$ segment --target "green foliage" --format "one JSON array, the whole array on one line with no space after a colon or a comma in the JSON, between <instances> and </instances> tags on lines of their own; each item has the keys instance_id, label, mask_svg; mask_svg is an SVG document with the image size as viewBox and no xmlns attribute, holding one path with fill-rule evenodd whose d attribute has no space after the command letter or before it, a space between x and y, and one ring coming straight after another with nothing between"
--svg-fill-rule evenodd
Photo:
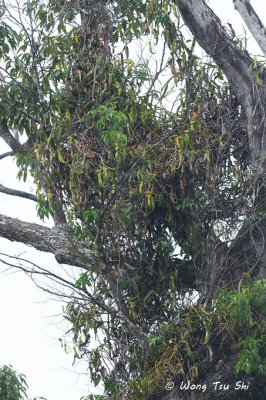
<instances>
[{"instance_id":1,"label":"green foliage","mask_svg":"<svg viewBox=\"0 0 266 400\"><path fill-rule=\"evenodd\" d=\"M266 336L265 327L261 329L259 327L254 333L249 335L238 343L239 353L239 357L238 361L236 365L236 372L243 371L248 375L252 374L257 375L266 376L266 359L265 344Z\"/></svg>"},{"instance_id":2,"label":"green foliage","mask_svg":"<svg viewBox=\"0 0 266 400\"><path fill-rule=\"evenodd\" d=\"M13 370L11 366L5 365L0 368L0 400L22 400L26 394L27 387L28 387L26 382L25 375L20 374Z\"/></svg>"},{"instance_id":3,"label":"green foliage","mask_svg":"<svg viewBox=\"0 0 266 400\"><path fill-rule=\"evenodd\" d=\"M266 302L265 281L256 281L248 285L246 284L240 285L239 291L222 290L217 297L217 309L220 314L224 316L225 319L229 319L231 325L235 326L240 331L245 331L249 327L253 327L254 322L253 319L253 313L259 314L260 313L265 313L266 309Z\"/></svg>"},{"instance_id":4,"label":"green foliage","mask_svg":"<svg viewBox=\"0 0 266 400\"><path fill-rule=\"evenodd\" d=\"M114 141L121 147L127 143L127 137L122 133L124 129L127 119L126 115L120 111L116 111L116 104L109 103L99 107L95 110L91 112L91 116L97 120L96 126L99 131L103 132L102 136L104 143L108 146Z\"/></svg>"},{"instance_id":5,"label":"green foliage","mask_svg":"<svg viewBox=\"0 0 266 400\"><path fill-rule=\"evenodd\" d=\"M236 372L244 371L248 375L253 374L266 376L266 366L265 361L266 357L265 346L266 332L265 325L261 323L261 316L265 316L266 310L266 290L265 281L256 281L249 285L244 285L240 292L222 291L219 295L217 301L217 311L222 314L225 321L225 329L229 328L236 331L239 335L237 346L239 350L238 361L236 365Z\"/></svg>"},{"instance_id":6,"label":"green foliage","mask_svg":"<svg viewBox=\"0 0 266 400\"><path fill-rule=\"evenodd\" d=\"M217 297L214 307L208 311L192 306L180 311L175 320L161 325L156 335L151 335L146 342L149 347L145 347L145 362L143 372L135 379L128 382L128 394L122 399L145 399L154 391L154 387L160 389L164 388L170 375L176 377L181 375L183 379L197 379L201 367L207 362L211 362L217 358L221 351L226 357L226 348L230 343L230 355L233 351L238 354L238 360L236 366L236 373L243 371L248 375L265 375L265 326L261 324L261 317L265 312L265 305L266 287L264 281L246 282L239 291L226 289L221 291ZM217 337L221 337L218 342L222 345L217 347ZM232 338L236 345L232 347Z\"/></svg>"},{"instance_id":7,"label":"green foliage","mask_svg":"<svg viewBox=\"0 0 266 400\"><path fill-rule=\"evenodd\" d=\"M265 325L261 324L261 316L265 316L266 310L266 289L264 281L256 281L248 285L246 283L240 292L229 291L227 290L220 293L217 300L217 311L223 316L225 323L225 329L237 332L239 336L237 344L239 351L239 358L236 367L236 372L243 371L247 374L266 375L265 362L265 337L266 333L265 329Z\"/></svg>"},{"instance_id":8,"label":"green foliage","mask_svg":"<svg viewBox=\"0 0 266 400\"><path fill-rule=\"evenodd\" d=\"M53 215L53 211L52 207L49 206L49 204L45 198L44 195L40 194L38 196L38 191L37 193L38 197L37 212L38 215L41 220L44 221L44 218L49 218L49 216Z\"/></svg>"}]
</instances>

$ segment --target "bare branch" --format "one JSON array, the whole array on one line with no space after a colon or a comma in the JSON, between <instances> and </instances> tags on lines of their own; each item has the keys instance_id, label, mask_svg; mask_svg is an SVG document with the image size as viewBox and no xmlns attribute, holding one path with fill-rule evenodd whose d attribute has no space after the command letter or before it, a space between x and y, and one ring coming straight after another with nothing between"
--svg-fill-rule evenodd
<instances>
[{"instance_id":1,"label":"bare branch","mask_svg":"<svg viewBox=\"0 0 266 400\"><path fill-rule=\"evenodd\" d=\"M253 8L249 0L233 0L235 8L239 13L246 24L263 53L266 57L266 30L262 22Z\"/></svg>"},{"instance_id":2,"label":"bare branch","mask_svg":"<svg viewBox=\"0 0 266 400\"><path fill-rule=\"evenodd\" d=\"M63 288L71 289L71 294L63 294L62 292L58 293L58 290L50 291L48 292L54 296L59 296L60 298L65 297L69 300L70 297L73 301L73 290L77 297L78 295L80 300L84 300L84 297L89 299L92 303L99 306L103 310L109 313L113 314L117 314L117 310L112 309L101 302L96 298L91 295L86 289L77 287L76 284L62 277L57 274L42 267L26 259L22 258L18 256L13 256L4 253L0 253L0 262L8 267L17 269L24 272L28 275L33 279L33 275L39 275L47 277L51 281L55 283L59 283ZM45 291L49 291L42 285L39 285L34 279L34 283L41 289ZM3 258L7 258L11 261L7 261Z\"/></svg>"},{"instance_id":3,"label":"bare branch","mask_svg":"<svg viewBox=\"0 0 266 400\"><path fill-rule=\"evenodd\" d=\"M16 153L14 151L10 151L5 153L4 153L0 155L0 160L6 158L6 157L14 155Z\"/></svg>"},{"instance_id":4,"label":"bare branch","mask_svg":"<svg viewBox=\"0 0 266 400\"><path fill-rule=\"evenodd\" d=\"M54 254L56 259L59 263L77 266L86 269L90 268L95 271L98 272L102 270L103 275L109 277L108 280L109 284L113 285L110 279L109 274L104 271L106 267L105 263L98 257L91 250L87 248L85 244L78 241L69 235L67 231L48 228L44 226L19 220L20 219L11 218L0 214L0 236L12 241L17 241L33 247L38 250ZM185 262L181 260L177 260L179 275L182 285L193 288L195 287L195 278L193 266L191 262Z\"/></svg>"},{"instance_id":5,"label":"bare branch","mask_svg":"<svg viewBox=\"0 0 266 400\"><path fill-rule=\"evenodd\" d=\"M24 151L26 152L32 147L33 143L33 138L31 137L24 143L20 145L24 148ZM12 156L18 151L12 150L12 151L6 152L2 154L0 154L0 160L1 160L7 157ZM20 142L15 138L15 141L16 139L18 143ZM25 154L27 153L22 153Z\"/></svg>"},{"instance_id":6,"label":"bare branch","mask_svg":"<svg viewBox=\"0 0 266 400\"><path fill-rule=\"evenodd\" d=\"M144 340L148 335L144 332L143 332L141 328L137 326L131 321L128 308L124 300L118 285L117 284L114 280L112 273L109 267L105 266L107 267L103 269L103 274L105 277L108 283L111 290L113 296L116 302L117 306L123 317L123 318L127 324L127 326L130 332L134 335L140 340Z\"/></svg>"},{"instance_id":7,"label":"bare branch","mask_svg":"<svg viewBox=\"0 0 266 400\"><path fill-rule=\"evenodd\" d=\"M9 129L6 124L2 123L0 125L0 136L13 151L21 154L27 154L27 152L23 145L20 144L14 137L11 133Z\"/></svg>"},{"instance_id":8,"label":"bare branch","mask_svg":"<svg viewBox=\"0 0 266 400\"><path fill-rule=\"evenodd\" d=\"M27 199L37 202L37 197L34 195L33 194L18 190L9 188L6 187L1 184L0 185L0 192L3 193L10 195L11 195Z\"/></svg>"}]
</instances>

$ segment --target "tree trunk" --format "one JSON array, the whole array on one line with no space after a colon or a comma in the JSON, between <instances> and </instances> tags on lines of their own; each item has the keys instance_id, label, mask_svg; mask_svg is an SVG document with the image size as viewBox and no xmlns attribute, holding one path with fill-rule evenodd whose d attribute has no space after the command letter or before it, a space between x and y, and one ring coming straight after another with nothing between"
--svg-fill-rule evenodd
<instances>
[{"instance_id":1,"label":"tree trunk","mask_svg":"<svg viewBox=\"0 0 266 400\"><path fill-rule=\"evenodd\" d=\"M254 192L255 201L261 210L265 204L265 169L266 147L265 133L266 127L265 123L266 119L265 113L266 93L265 83L258 80L258 71L252 67L252 60L248 53L238 48L216 18L210 12L201 0L178 0L177 5L184 21L200 45L213 59L226 75L247 116L249 146L251 155L250 165L252 173L257 177L257 188ZM199 372L198 379L193 384L199 385L193 390L184 385L181 374L173 380L174 387L170 390L163 390L152 395L149 400L190 400L199 399L210 400L215 398L228 399L264 399L266 395L264 380L261 378L236 374L235 367L237 360L232 353L204 365ZM266 230L265 218L254 228L254 236L249 232L243 235L233 244L229 250L227 259L228 269L233 271L235 263L246 264L247 269L252 268L252 263L257 265L257 275L265 277L266 259L266 248L265 244ZM266 46L265 30L248 1L234 0L235 6L238 10L265 54ZM238 259L237 254L242 252L242 258L244 248L249 258ZM239 280L243 271L238 273Z\"/></svg>"},{"instance_id":2,"label":"tree trunk","mask_svg":"<svg viewBox=\"0 0 266 400\"><path fill-rule=\"evenodd\" d=\"M250 165L251 172L256 180L254 187L254 203L258 204L260 210L265 209L265 191L264 187L266 174L266 116L265 112L266 96L266 86L261 79L257 70L252 67L252 60L248 53L240 49L229 36L220 23L201 0L179 0L177 4L183 19L200 45L213 59L221 68L227 77L230 84L243 107L247 118L247 123L249 146L251 156ZM253 249L256 254L255 259L260 255L259 267L256 272L261 274L261 269L265 269L266 250L264 245L265 231L265 219L262 219L257 227L259 234L252 237L249 234L241 241L245 243L246 248ZM253 30L261 28L261 21L252 19L254 23ZM247 10L249 9L247 0L244 4ZM234 253L233 245L229 251ZM236 2L236 6L243 3L244 2ZM242 276L240 270L239 278ZM249 265L248 268L253 267Z\"/></svg>"},{"instance_id":3,"label":"tree trunk","mask_svg":"<svg viewBox=\"0 0 266 400\"><path fill-rule=\"evenodd\" d=\"M207 364L199 373L198 379L193 383L182 379L180 376L169 388L174 387L170 390L164 390L153 395L147 400L212 400L218 398L224 400L252 399L261 400L265 399L266 391L263 378L255 378L251 376L247 377L242 374L236 374L235 371L236 357L229 355L225 359L217 360Z\"/></svg>"}]
</instances>

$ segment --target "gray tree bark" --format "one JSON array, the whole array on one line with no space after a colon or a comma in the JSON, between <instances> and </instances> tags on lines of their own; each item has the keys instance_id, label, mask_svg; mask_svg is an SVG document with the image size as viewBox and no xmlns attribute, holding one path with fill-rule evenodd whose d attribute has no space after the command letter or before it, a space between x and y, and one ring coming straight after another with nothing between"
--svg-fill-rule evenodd
<instances>
[{"instance_id":1,"label":"gray tree bark","mask_svg":"<svg viewBox=\"0 0 266 400\"><path fill-rule=\"evenodd\" d=\"M257 170L260 173L265 172L265 165L263 168L263 162L266 157L266 140L265 136L266 128L266 116L265 112L266 92L266 87L258 85L256 78L256 72L252 67L252 60L248 53L240 49L229 36L225 30L201 0L178 0L177 5L184 21L200 45L213 59L221 68L227 77L233 89L244 109L248 120L248 128L249 144L253 169Z\"/></svg>"},{"instance_id":2,"label":"gray tree bark","mask_svg":"<svg viewBox=\"0 0 266 400\"><path fill-rule=\"evenodd\" d=\"M246 24L263 53L266 57L266 30L262 22L253 8L249 0L233 0L234 2L235 8L239 13Z\"/></svg>"},{"instance_id":3,"label":"gray tree bark","mask_svg":"<svg viewBox=\"0 0 266 400\"><path fill-rule=\"evenodd\" d=\"M5 187L4 185L0 184L0 192L3 193L10 195L11 195L27 199L37 202L37 197L34 195L33 194L18 190Z\"/></svg>"},{"instance_id":4,"label":"gray tree bark","mask_svg":"<svg viewBox=\"0 0 266 400\"><path fill-rule=\"evenodd\" d=\"M0 214L0 236L9 240L20 242L33 247L38 250L54 254L58 263L72 265L86 269L90 268L96 270L100 267L101 261L95 254L78 241L69 235L66 231L48 228L38 224L25 222L15 218L11 218Z\"/></svg>"}]
</instances>

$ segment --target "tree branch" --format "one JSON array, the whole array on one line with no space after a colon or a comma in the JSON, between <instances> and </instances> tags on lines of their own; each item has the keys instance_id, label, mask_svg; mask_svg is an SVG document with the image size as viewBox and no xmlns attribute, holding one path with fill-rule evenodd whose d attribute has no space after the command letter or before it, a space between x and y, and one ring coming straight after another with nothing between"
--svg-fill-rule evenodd
<instances>
[{"instance_id":1,"label":"tree branch","mask_svg":"<svg viewBox=\"0 0 266 400\"><path fill-rule=\"evenodd\" d=\"M33 145L33 138L31 137L22 145L15 139L8 128L6 124L2 123L0 126L0 135L3 139L9 146L12 150L12 152L5 153L0 159L12 154L19 153L23 155L26 155L28 151ZM66 220L63 209L62 204L58 201L54 209L54 213L53 218L56 225L62 226L66 224ZM38 176L43 188L45 187L45 180L44 176L45 174L41 167L37 167L36 171L37 171ZM26 197L18 194L15 195L22 197ZM32 198L30 200L36 200ZM11 192L7 194L12 194Z\"/></svg>"},{"instance_id":2,"label":"tree branch","mask_svg":"<svg viewBox=\"0 0 266 400\"><path fill-rule=\"evenodd\" d=\"M178 0L177 5L184 21L200 45L213 59L226 75L230 83L232 88L243 107L247 118L247 127L249 143L249 148L251 156L251 167L257 182L254 188L254 194L256 190L256 197L255 202L258 202L260 198L265 198L265 190L263 186L265 183L265 175L266 167L265 163L266 153L266 142L265 138L266 130L266 115L265 111L266 89L264 85L258 83L257 76L258 72L252 66L252 59L246 51L242 51L230 37L215 16L205 4L202 0ZM227 274L226 281L230 280L235 283L241 279L242 272L248 271L253 267L255 262L257 270L264 270L265 273L266 252L264 240L266 234L265 220L258 223L253 235L247 233L243 239L237 241L240 247L235 244L230 247L225 267ZM244 249L249 249L251 257L246 258ZM246 10L252 12L249 6L249 2L245 1ZM235 4L243 3L243 1L235 0ZM263 210L262 202L259 209Z\"/></svg>"},{"instance_id":3,"label":"tree branch","mask_svg":"<svg viewBox=\"0 0 266 400\"><path fill-rule=\"evenodd\" d=\"M8 128L6 124L2 123L0 126L0 135L3 139L9 146L12 150L13 153L18 153L22 154L26 156L28 149L32 146L33 142L32 136L22 145L15 139ZM66 219L61 202L59 200L54 208L54 213L53 218L56 225L62 226L66 224ZM41 183L43 188L45 188L45 180L44 176L45 174L39 165L36 169L39 179L40 183ZM13 154L8 152L8 155Z\"/></svg>"},{"instance_id":4,"label":"tree branch","mask_svg":"<svg viewBox=\"0 0 266 400\"><path fill-rule=\"evenodd\" d=\"M179 10L184 21L200 45L214 60L222 69L227 76L230 82L234 88L239 98L240 98L244 101L253 82L253 75L251 66L252 60L248 53L241 50L230 37L214 15L209 10L202 0L179 0L177 3Z\"/></svg>"},{"instance_id":5,"label":"tree branch","mask_svg":"<svg viewBox=\"0 0 266 400\"><path fill-rule=\"evenodd\" d=\"M240 49L237 45L230 37L202 0L178 0L177 5L184 21L200 45L213 59L221 68L227 77L233 89L244 109L248 120L248 128L249 144L252 162L255 169L261 169L262 163L266 153L265 144L265 114L264 107L266 96L266 88L256 82L256 71L252 67L252 60L248 53ZM261 109L260 113L256 112L257 120L254 122L254 113L257 106Z\"/></svg>"},{"instance_id":6,"label":"tree branch","mask_svg":"<svg viewBox=\"0 0 266 400\"><path fill-rule=\"evenodd\" d=\"M239 13L246 24L263 53L266 57L266 30L263 24L255 11L251 5L249 0L233 0L235 8Z\"/></svg>"},{"instance_id":7,"label":"tree branch","mask_svg":"<svg viewBox=\"0 0 266 400\"><path fill-rule=\"evenodd\" d=\"M105 268L103 268L103 274L106 279L108 283L116 303L118 308L124 319L127 325L129 331L134 335L141 341L145 339L148 335L144 332L143 332L141 328L137 326L131 321L128 308L124 300L118 285L115 281L113 277L112 273L109 267L105 266Z\"/></svg>"},{"instance_id":8,"label":"tree branch","mask_svg":"<svg viewBox=\"0 0 266 400\"><path fill-rule=\"evenodd\" d=\"M103 310L111 314L117 314L117 310L114 309L107 306L96 298L91 295L85 288L78 288L75 283L72 282L28 260L17 256L13 256L4 253L0 253L0 262L5 265L9 268L14 268L24 272L30 276L33 280L36 285L41 289L49 293L62 299L62 297L73 300L73 292L75 293L76 299L78 295L80 300L85 298L89 298L92 303L97 305ZM58 292L58 290L54 290L48 289L44 286L37 283L33 278L34 275L39 275L47 277L50 280L56 283L60 283L64 288L71 289L71 294L66 294L63 292ZM7 258L12 261L7 261L3 258Z\"/></svg>"},{"instance_id":9,"label":"tree branch","mask_svg":"<svg viewBox=\"0 0 266 400\"><path fill-rule=\"evenodd\" d=\"M6 157L14 155L16 153L14 151L10 151L5 153L4 153L0 155L0 160L6 158Z\"/></svg>"},{"instance_id":10,"label":"tree branch","mask_svg":"<svg viewBox=\"0 0 266 400\"><path fill-rule=\"evenodd\" d=\"M230 248L228 255L227 267L228 273L231 277L235 277L235 282L239 281L243 272L250 272L260 279L266 279L266 218L261 218L248 229L247 228L244 234L239 236Z\"/></svg>"},{"instance_id":11,"label":"tree branch","mask_svg":"<svg viewBox=\"0 0 266 400\"><path fill-rule=\"evenodd\" d=\"M0 135L3 139L9 146L12 150L12 152L9 152L2 155L2 158L0 155L0 159L12 154L19 153L23 155L26 155L28 151L33 145L33 139L31 136L27 141L27 142L22 145L15 139L8 128L6 124L2 123L0 126ZM58 201L54 208L54 212L53 217L55 224L56 225L64 226L66 223L66 219L61 202ZM45 188L45 180L44 176L45 174L39 165L36 169L38 176L43 188ZM7 193L10 194L12 193Z\"/></svg>"},{"instance_id":12,"label":"tree branch","mask_svg":"<svg viewBox=\"0 0 266 400\"><path fill-rule=\"evenodd\" d=\"M10 195L11 195L27 199L37 202L37 198L35 195L22 191L14 189L8 188L0 184L0 192L3 193Z\"/></svg>"},{"instance_id":13,"label":"tree branch","mask_svg":"<svg viewBox=\"0 0 266 400\"><path fill-rule=\"evenodd\" d=\"M9 240L21 242L27 245L31 246L40 251L49 252L54 254L56 259L59 263L77 266L88 270L88 264L94 271L105 270L106 266L105 263L83 244L78 241L69 235L66 231L48 228L38 224L26 222L0 214L0 236ZM191 263L183 260L175 260L178 270L178 275L181 281L181 284L187 287L195 288L195 272ZM104 271L103 275L107 275Z\"/></svg>"},{"instance_id":14,"label":"tree branch","mask_svg":"<svg viewBox=\"0 0 266 400\"><path fill-rule=\"evenodd\" d=\"M49 252L54 254L57 261L60 263L77 266L88 270L88 266L95 270L99 270L99 261L94 254L90 250L73 238L60 228L60 230L52 229L33 223L26 222L15 218L11 218L0 214L0 236L9 240L20 242L33 247L40 251Z\"/></svg>"},{"instance_id":15,"label":"tree branch","mask_svg":"<svg viewBox=\"0 0 266 400\"><path fill-rule=\"evenodd\" d=\"M101 272L106 279L110 287L113 296L118 306L120 312L127 325L129 330L142 341L146 336L130 319L127 307L120 292L120 290L114 281L111 272L100 258L96 257L94 253L85 246L85 244L79 242L70 235L60 227L60 231L55 229L51 229L34 223L30 223L13 218L7 217L0 214L0 236L12 241L21 242L41 251L53 253L58 263L73 265L89 270L89 268L96 272Z\"/></svg>"},{"instance_id":16,"label":"tree branch","mask_svg":"<svg viewBox=\"0 0 266 400\"><path fill-rule=\"evenodd\" d=\"M0 125L0 136L12 150L15 154L15 152L22 154L26 154L27 153L27 149L17 141L11 133L9 129L6 124L2 123Z\"/></svg>"}]
</instances>

